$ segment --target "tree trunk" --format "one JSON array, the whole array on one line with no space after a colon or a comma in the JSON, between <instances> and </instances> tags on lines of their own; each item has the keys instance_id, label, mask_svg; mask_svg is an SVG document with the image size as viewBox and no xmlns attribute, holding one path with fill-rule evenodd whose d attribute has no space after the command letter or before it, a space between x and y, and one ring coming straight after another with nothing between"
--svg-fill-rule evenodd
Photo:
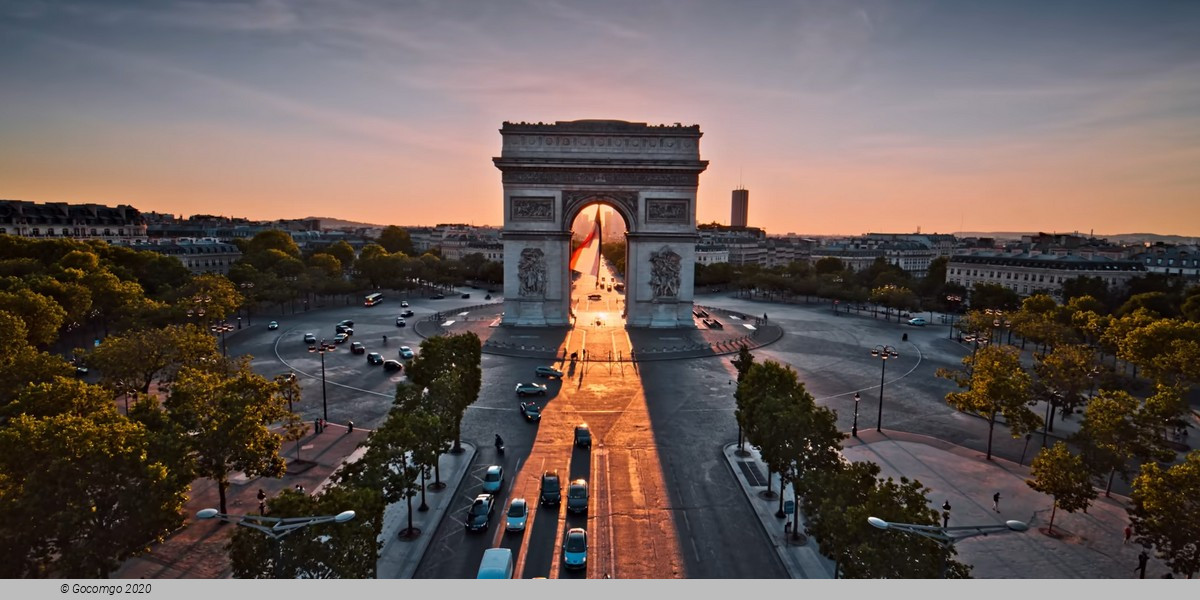
<instances>
[{"instance_id":1,"label":"tree trunk","mask_svg":"<svg viewBox=\"0 0 1200 600\"><path fill-rule=\"evenodd\" d=\"M1108 478L1107 485L1105 491L1105 497L1111 497L1110 494L1111 488L1113 481L1115 473L1115 468L1110 469L1110 474Z\"/></svg>"},{"instance_id":2,"label":"tree trunk","mask_svg":"<svg viewBox=\"0 0 1200 600\"><path fill-rule=\"evenodd\" d=\"M988 421L989 425L986 458L988 461L992 460L992 456L993 434L995 422L995 413L993 412L990 416Z\"/></svg>"},{"instance_id":3,"label":"tree trunk","mask_svg":"<svg viewBox=\"0 0 1200 600\"><path fill-rule=\"evenodd\" d=\"M1052 506L1052 514L1049 523L1048 533L1053 534L1053 525L1057 507L1057 502L1055 501Z\"/></svg>"},{"instance_id":4,"label":"tree trunk","mask_svg":"<svg viewBox=\"0 0 1200 600\"><path fill-rule=\"evenodd\" d=\"M221 513L227 513L227 503L226 492L228 485L227 479L223 474L217 478L219 498L219 508Z\"/></svg>"}]
</instances>

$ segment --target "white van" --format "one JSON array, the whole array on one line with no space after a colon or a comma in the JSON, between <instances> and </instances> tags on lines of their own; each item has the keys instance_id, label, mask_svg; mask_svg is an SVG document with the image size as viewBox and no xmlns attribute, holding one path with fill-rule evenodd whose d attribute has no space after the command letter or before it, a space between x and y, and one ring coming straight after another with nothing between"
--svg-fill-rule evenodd
<instances>
[{"instance_id":1,"label":"white van","mask_svg":"<svg viewBox=\"0 0 1200 600\"><path fill-rule=\"evenodd\" d=\"M494 548L485 550L478 570L477 579L512 579L514 567L512 550L504 548Z\"/></svg>"}]
</instances>

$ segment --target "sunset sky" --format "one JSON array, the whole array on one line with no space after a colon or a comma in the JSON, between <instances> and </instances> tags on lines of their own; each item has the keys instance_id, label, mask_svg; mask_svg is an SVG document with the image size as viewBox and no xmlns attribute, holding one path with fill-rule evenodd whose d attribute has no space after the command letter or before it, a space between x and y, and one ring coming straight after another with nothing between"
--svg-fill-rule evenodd
<instances>
[{"instance_id":1,"label":"sunset sky","mask_svg":"<svg viewBox=\"0 0 1200 600\"><path fill-rule=\"evenodd\" d=\"M698 220L728 223L730 192L741 183L750 190L750 223L774 233L857 234L869 231L1066 231L1200 235L1200 2L1007 1L577 1L192 0L39 2L0 2L0 199L134 205L143 211L267 218L333 217L384 224L503 223L500 175L490 160L499 154L501 122L605 119L701 125L701 156L711 164L700 180Z\"/></svg>"}]
</instances>

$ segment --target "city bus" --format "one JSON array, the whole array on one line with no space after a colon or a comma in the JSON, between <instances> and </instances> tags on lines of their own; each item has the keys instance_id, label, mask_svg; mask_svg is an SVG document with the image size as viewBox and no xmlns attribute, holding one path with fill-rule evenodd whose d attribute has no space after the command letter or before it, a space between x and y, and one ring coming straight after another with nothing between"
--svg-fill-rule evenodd
<instances>
[{"instance_id":1,"label":"city bus","mask_svg":"<svg viewBox=\"0 0 1200 600\"><path fill-rule=\"evenodd\" d=\"M383 293L373 293L365 296L364 306L373 306L377 304L382 301L383 297Z\"/></svg>"}]
</instances>

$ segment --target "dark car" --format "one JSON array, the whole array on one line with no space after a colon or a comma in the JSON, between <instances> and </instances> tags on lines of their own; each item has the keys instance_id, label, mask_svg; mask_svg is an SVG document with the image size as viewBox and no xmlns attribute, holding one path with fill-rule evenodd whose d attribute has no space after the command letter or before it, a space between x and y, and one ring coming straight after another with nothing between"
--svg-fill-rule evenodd
<instances>
[{"instance_id":1,"label":"dark car","mask_svg":"<svg viewBox=\"0 0 1200 600\"><path fill-rule=\"evenodd\" d=\"M399 371L403 369L403 365L398 361L389 359L383 362L383 368L387 371Z\"/></svg>"},{"instance_id":2,"label":"dark car","mask_svg":"<svg viewBox=\"0 0 1200 600\"><path fill-rule=\"evenodd\" d=\"M311 333L305 333L304 336L304 342L311 344L315 344L317 342L315 334Z\"/></svg>"},{"instance_id":3,"label":"dark car","mask_svg":"<svg viewBox=\"0 0 1200 600\"><path fill-rule=\"evenodd\" d=\"M367 355L367 360L368 364L375 365L380 365L384 363L384 358L380 353L376 352L372 352Z\"/></svg>"},{"instance_id":4,"label":"dark car","mask_svg":"<svg viewBox=\"0 0 1200 600\"><path fill-rule=\"evenodd\" d=\"M557 471L552 470L542 473L541 480L539 498L540 503L544 505L559 505L561 501L561 486L559 476Z\"/></svg>"},{"instance_id":5,"label":"dark car","mask_svg":"<svg viewBox=\"0 0 1200 600\"><path fill-rule=\"evenodd\" d=\"M351 352L354 354L361 354L365 353L365 346L360 342L353 342L351 345Z\"/></svg>"},{"instance_id":6,"label":"dark car","mask_svg":"<svg viewBox=\"0 0 1200 600\"><path fill-rule=\"evenodd\" d=\"M521 413L525 420L529 422L539 421L541 414L541 407L534 402L527 402L529 403L521 402L520 407Z\"/></svg>"},{"instance_id":7,"label":"dark car","mask_svg":"<svg viewBox=\"0 0 1200 600\"><path fill-rule=\"evenodd\" d=\"M468 299L471 297L470 293L463 293L461 296L462 299Z\"/></svg>"},{"instance_id":8,"label":"dark car","mask_svg":"<svg viewBox=\"0 0 1200 600\"><path fill-rule=\"evenodd\" d=\"M354 335L354 330L351 326L338 325L336 329L336 333L343 333L348 336Z\"/></svg>"},{"instance_id":9,"label":"dark car","mask_svg":"<svg viewBox=\"0 0 1200 600\"><path fill-rule=\"evenodd\" d=\"M583 513L587 512L589 495L587 481L583 479L576 479L569 484L567 498L567 511L574 513Z\"/></svg>"},{"instance_id":10,"label":"dark car","mask_svg":"<svg viewBox=\"0 0 1200 600\"><path fill-rule=\"evenodd\" d=\"M442 294L435 294L431 296L430 295L430 299L443 299L446 297Z\"/></svg>"},{"instance_id":11,"label":"dark car","mask_svg":"<svg viewBox=\"0 0 1200 600\"><path fill-rule=\"evenodd\" d=\"M402 312L400 316L406 318L410 318L414 316L414 312L411 310L406 310Z\"/></svg>"},{"instance_id":12,"label":"dark car","mask_svg":"<svg viewBox=\"0 0 1200 600\"><path fill-rule=\"evenodd\" d=\"M575 427L574 434L574 445L590 448L591 446L591 438L590 429L587 424L580 424Z\"/></svg>"},{"instance_id":13,"label":"dark car","mask_svg":"<svg viewBox=\"0 0 1200 600\"><path fill-rule=\"evenodd\" d=\"M342 325L344 326L351 327L355 324L353 320L346 319L339 322L338 325Z\"/></svg>"},{"instance_id":14,"label":"dark car","mask_svg":"<svg viewBox=\"0 0 1200 600\"><path fill-rule=\"evenodd\" d=\"M535 374L539 377L548 378L552 377L560 379L565 375L562 371L549 366L539 366L535 368Z\"/></svg>"},{"instance_id":15,"label":"dark car","mask_svg":"<svg viewBox=\"0 0 1200 600\"><path fill-rule=\"evenodd\" d=\"M465 524L468 531L481 531L487 528L490 522L494 507L494 496L491 494L479 494L475 499L468 511Z\"/></svg>"},{"instance_id":16,"label":"dark car","mask_svg":"<svg viewBox=\"0 0 1200 600\"><path fill-rule=\"evenodd\" d=\"M536 395L545 396L547 392L547 388L545 385L534 383L517 383L515 389L515 391L519 398L529 395Z\"/></svg>"}]
</instances>

